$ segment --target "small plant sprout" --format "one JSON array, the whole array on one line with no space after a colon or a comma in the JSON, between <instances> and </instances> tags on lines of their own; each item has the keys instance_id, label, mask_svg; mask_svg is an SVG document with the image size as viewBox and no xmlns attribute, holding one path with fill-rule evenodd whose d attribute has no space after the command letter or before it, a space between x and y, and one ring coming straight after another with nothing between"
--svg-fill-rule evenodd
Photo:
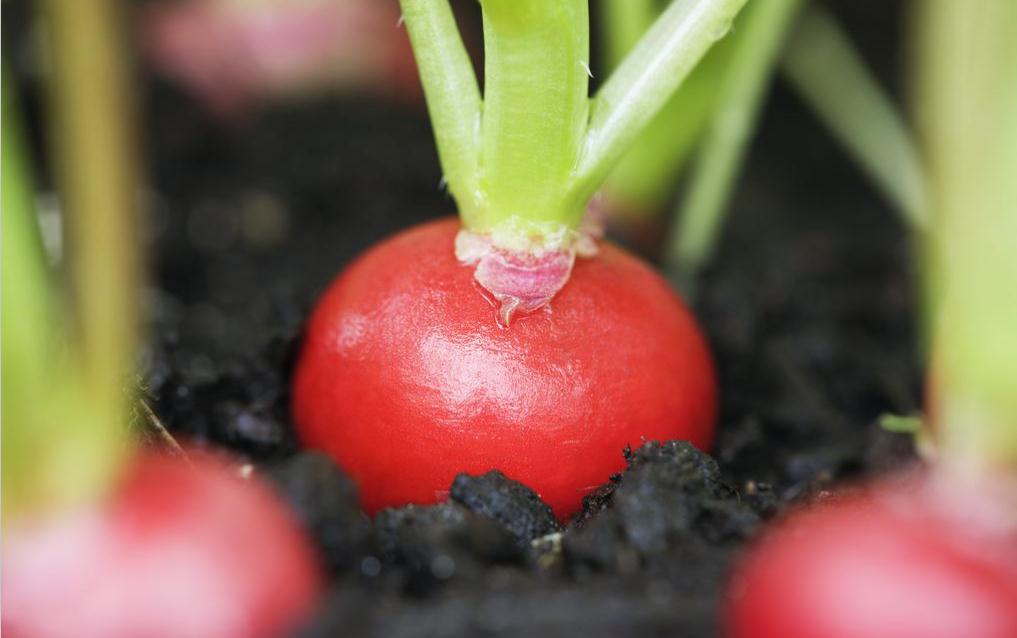
<instances>
[{"instance_id":1,"label":"small plant sprout","mask_svg":"<svg viewBox=\"0 0 1017 638\"><path fill-rule=\"evenodd\" d=\"M917 5L917 108L928 168L930 226L923 237L928 331L932 338L927 412L937 452L927 468L882 480L796 513L779 522L745 558L733 579L727 619L731 638L836 636L842 638L1004 638L1017 635L1017 410L1017 257L1014 252L1017 218L1017 5L1007 0L927 0Z\"/></svg>"},{"instance_id":2,"label":"small plant sprout","mask_svg":"<svg viewBox=\"0 0 1017 638\"><path fill-rule=\"evenodd\" d=\"M27 154L15 112L13 87L4 75L2 152L3 222L2 320L3 352L3 614L0 627L5 635L45 638L106 638L206 636L229 638L269 638L293 629L313 607L320 579L312 550L296 524L271 491L254 479L242 480L223 461L194 456L190 459L138 450L128 424L128 395L137 339L137 292L140 264L135 230L137 185L130 121L128 74L115 2L44 2L53 63L53 149L62 210L68 229L68 312L64 313L39 240Z\"/></svg>"},{"instance_id":3,"label":"small plant sprout","mask_svg":"<svg viewBox=\"0 0 1017 638\"><path fill-rule=\"evenodd\" d=\"M531 312L547 304L567 281L576 257L595 251L588 229L582 226L586 205L619 159L713 43L725 35L744 0L682 0L671 4L592 98L588 97L589 38L586 0L559 2L484 0L485 90L482 98L447 2L428 0L403 0L403 13L418 61L446 182L458 205L463 229L455 244L459 260L474 266L477 281L499 302L501 320L507 324L515 312Z\"/></svg>"},{"instance_id":4,"label":"small plant sprout","mask_svg":"<svg viewBox=\"0 0 1017 638\"><path fill-rule=\"evenodd\" d=\"M709 350L690 313L657 272L605 241L583 221L589 202L613 166L710 47L727 33L744 0L680 0L671 4L590 99L587 0L482 0L486 77L482 96L446 0L403 0L402 7L423 82L445 180L459 208L460 221L443 220L413 228L373 248L347 268L324 294L308 324L293 384L293 416L305 444L325 450L358 481L362 504L371 513L387 506L440 501L457 473L497 470L536 489L562 521L575 512L590 489L624 467L623 449L649 439L685 439L704 449L711 446L716 409L715 376Z\"/></svg>"}]
</instances>

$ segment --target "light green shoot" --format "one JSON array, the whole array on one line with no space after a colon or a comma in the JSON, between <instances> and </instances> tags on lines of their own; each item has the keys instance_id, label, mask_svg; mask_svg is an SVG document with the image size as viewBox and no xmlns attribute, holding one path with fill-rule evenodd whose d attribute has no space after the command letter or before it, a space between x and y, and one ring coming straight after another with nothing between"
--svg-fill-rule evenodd
<instances>
[{"instance_id":1,"label":"light green shoot","mask_svg":"<svg viewBox=\"0 0 1017 638\"><path fill-rule=\"evenodd\" d=\"M481 119L481 97L474 71L458 31L450 6L444 1L413 0L401 2L403 16L414 50L416 60L425 93L445 182L459 206L464 219L472 219L480 206L477 169L479 162Z\"/></svg>"},{"instance_id":2,"label":"light green shoot","mask_svg":"<svg viewBox=\"0 0 1017 638\"><path fill-rule=\"evenodd\" d=\"M710 50L632 145L609 176L603 190L612 214L634 217L652 217L659 215L675 190L675 185L704 130L715 107L718 91L735 41L741 38L740 17L730 33ZM601 0L602 11L605 15L603 39L606 43L609 68L613 68L651 25L657 14L654 3L623 0Z\"/></svg>"}]
</instances>

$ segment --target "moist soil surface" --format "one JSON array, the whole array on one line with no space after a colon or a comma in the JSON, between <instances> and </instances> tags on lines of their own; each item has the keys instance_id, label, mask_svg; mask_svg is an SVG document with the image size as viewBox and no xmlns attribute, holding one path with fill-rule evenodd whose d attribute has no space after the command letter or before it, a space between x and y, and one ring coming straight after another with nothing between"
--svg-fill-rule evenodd
<instances>
[{"instance_id":1,"label":"moist soil surface","mask_svg":"<svg viewBox=\"0 0 1017 638\"><path fill-rule=\"evenodd\" d=\"M720 631L719 613L732 562L767 520L794 504L823 496L833 485L913 461L910 437L881 430L877 419L883 413L912 414L921 406L911 245L900 224L801 104L779 84L774 89L712 266L700 278L692 305L712 346L719 371L722 403L717 443L710 457L679 441L655 442L624 451L629 467L588 498L582 513L562 528L533 491L496 473L455 479L448 504L387 510L370 520L357 509L356 488L328 458L300 448L289 415L289 377L303 322L322 288L356 255L390 233L455 210L439 186L441 178L423 106L382 104L369 98L321 98L271 106L227 126L209 117L178 90L148 77L144 97L148 171L147 246L154 273L144 299L150 339L143 355L143 397L159 420L178 440L230 450L273 481L317 543L332 586L319 611L299 636L484 636L716 636ZM869 14L849 3L841 16L870 33L866 51L889 58L886 19L871 29ZM22 90L36 138L39 129L30 82ZM142 415L138 426L149 433L153 425Z\"/></svg>"}]
</instances>

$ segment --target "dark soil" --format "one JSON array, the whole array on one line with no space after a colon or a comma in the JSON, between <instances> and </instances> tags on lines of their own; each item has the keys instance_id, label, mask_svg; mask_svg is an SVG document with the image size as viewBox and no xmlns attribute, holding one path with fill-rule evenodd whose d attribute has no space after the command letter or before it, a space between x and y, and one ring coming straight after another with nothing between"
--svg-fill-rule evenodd
<instances>
[{"instance_id":1,"label":"dark soil","mask_svg":"<svg viewBox=\"0 0 1017 638\"><path fill-rule=\"evenodd\" d=\"M301 636L716 636L718 608L732 559L766 518L839 482L911 460L909 438L881 431L876 422L881 413L911 414L921 405L910 247L901 225L798 102L777 85L736 199L715 264L702 277L694 307L715 351L723 389L719 437L712 458L681 442L650 443L625 453L629 468L588 498L582 515L562 530L534 492L495 473L455 480L449 504L384 511L371 522L357 508L355 487L326 457L300 450L288 413L288 380L301 326L317 294L351 258L387 234L454 209L439 189L440 175L426 119L420 110L336 97L274 107L230 127L212 121L176 90L150 79L145 118L150 172L148 243L155 274L145 299L151 340L144 354L143 388L156 415L175 436L202 445L224 446L254 461L279 487L316 541L332 579L332 592ZM893 21L881 13L870 50L882 55ZM873 18L848 6L848 21Z\"/></svg>"}]
</instances>

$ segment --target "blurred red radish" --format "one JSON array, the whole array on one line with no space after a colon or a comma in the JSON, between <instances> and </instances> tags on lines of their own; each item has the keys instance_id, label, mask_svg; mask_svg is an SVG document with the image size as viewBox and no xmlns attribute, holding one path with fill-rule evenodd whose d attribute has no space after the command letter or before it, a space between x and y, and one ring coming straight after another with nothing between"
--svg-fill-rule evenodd
<instances>
[{"instance_id":1,"label":"blurred red radish","mask_svg":"<svg viewBox=\"0 0 1017 638\"><path fill-rule=\"evenodd\" d=\"M733 581L726 616L730 638L980 638L1007 638L1017 635L1017 518L998 497L1005 492L986 485L971 490L961 483L947 483L942 476L923 476L883 483L860 493L840 496L793 515L775 527L749 555Z\"/></svg>"},{"instance_id":2,"label":"blurred red radish","mask_svg":"<svg viewBox=\"0 0 1017 638\"><path fill-rule=\"evenodd\" d=\"M420 90L409 43L404 30L399 27L399 10L395 2L384 0L187 0L175 3L159 3L144 11L141 18L141 40L156 69L189 87L213 112L228 116L243 112L255 102L326 89L380 93L402 98L418 99Z\"/></svg>"},{"instance_id":3,"label":"blurred red radish","mask_svg":"<svg viewBox=\"0 0 1017 638\"><path fill-rule=\"evenodd\" d=\"M271 638L295 629L315 605L320 581L315 553L277 497L255 477L246 480L221 462L198 456L190 463L180 458L147 453L135 458L118 488L106 503L86 506L43 519L27 518L5 530L2 573L3 603L2 629L5 635L38 638L207 638Z\"/></svg>"}]
</instances>

